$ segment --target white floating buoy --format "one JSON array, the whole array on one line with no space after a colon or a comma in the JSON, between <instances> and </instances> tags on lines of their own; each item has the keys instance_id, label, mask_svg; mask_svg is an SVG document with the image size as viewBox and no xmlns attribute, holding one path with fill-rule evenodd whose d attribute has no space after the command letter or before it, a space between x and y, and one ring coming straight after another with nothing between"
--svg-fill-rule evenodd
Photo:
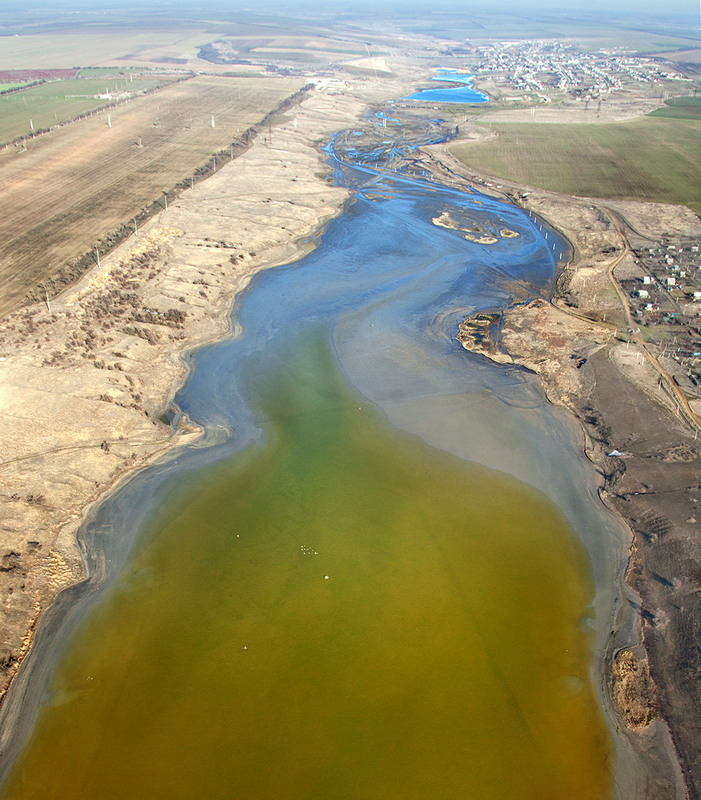
<instances>
[{"instance_id":1,"label":"white floating buoy","mask_svg":"<svg viewBox=\"0 0 701 800\"><path fill-rule=\"evenodd\" d=\"M325 574L324 579L328 580L330 578L328 577L330 576L326 575Z\"/></svg>"}]
</instances>

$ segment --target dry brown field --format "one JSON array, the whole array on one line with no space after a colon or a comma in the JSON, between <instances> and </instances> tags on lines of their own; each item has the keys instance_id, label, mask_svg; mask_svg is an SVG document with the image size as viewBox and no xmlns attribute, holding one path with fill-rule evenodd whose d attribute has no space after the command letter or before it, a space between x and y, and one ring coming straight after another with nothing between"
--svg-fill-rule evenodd
<instances>
[{"instance_id":1,"label":"dry brown field","mask_svg":"<svg viewBox=\"0 0 701 800\"><path fill-rule=\"evenodd\" d=\"M17 146L0 153L0 189L4 212L0 218L0 316L19 305L29 290L55 273L68 262L90 249L108 232L114 230L208 161L210 155L229 146L236 136L258 122L282 100L302 86L300 79L274 78L232 78L200 76L110 110L112 127L107 126L107 111L27 142L26 152Z\"/></svg>"},{"instance_id":2,"label":"dry brown field","mask_svg":"<svg viewBox=\"0 0 701 800\"><path fill-rule=\"evenodd\" d=\"M50 80L43 84L5 95L0 97L0 144L10 143L20 138L31 136L33 131L42 131L89 113L153 90L173 82L176 76L155 73L144 76L137 73L136 80L127 80L125 76L96 75L91 77L73 77L66 79Z\"/></svg>"},{"instance_id":3,"label":"dry brown field","mask_svg":"<svg viewBox=\"0 0 701 800\"><path fill-rule=\"evenodd\" d=\"M670 51L652 54L653 56L657 56L673 62L686 63L701 63L701 48L693 48L691 49Z\"/></svg>"}]
</instances>

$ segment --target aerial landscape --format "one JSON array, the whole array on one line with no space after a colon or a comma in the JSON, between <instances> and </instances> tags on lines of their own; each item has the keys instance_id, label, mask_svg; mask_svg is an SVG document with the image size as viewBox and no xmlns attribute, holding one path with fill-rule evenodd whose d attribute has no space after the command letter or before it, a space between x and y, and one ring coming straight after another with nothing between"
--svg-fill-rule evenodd
<instances>
[{"instance_id":1,"label":"aerial landscape","mask_svg":"<svg viewBox=\"0 0 701 800\"><path fill-rule=\"evenodd\" d=\"M0 798L333 798L339 800L701 799L701 59L700 9L683 2L668 8L535 2L531 6L270 1L251 6L55 0L0 9Z\"/></svg>"}]
</instances>

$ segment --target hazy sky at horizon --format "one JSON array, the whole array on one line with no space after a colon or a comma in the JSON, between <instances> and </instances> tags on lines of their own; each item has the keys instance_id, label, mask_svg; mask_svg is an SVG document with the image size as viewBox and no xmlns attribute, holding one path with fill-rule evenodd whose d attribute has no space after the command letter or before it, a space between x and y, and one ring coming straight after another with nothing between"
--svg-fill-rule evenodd
<instances>
[{"instance_id":1,"label":"hazy sky at horizon","mask_svg":"<svg viewBox=\"0 0 701 800\"><path fill-rule=\"evenodd\" d=\"M577 13L604 14L611 12L641 13L658 17L663 21L681 15L692 20L699 20L699 0L668 0L663 5L657 0L528 0L524 3L513 0L477 0L473 2L462 0L236 0L128 0L0 0L0 12L30 12L45 9L73 9L78 10L147 7L159 10L165 7L186 8L191 12L218 10L234 13L241 11L266 13L272 11L287 12L291 15L318 12L322 16L341 11L374 15L395 12L436 14L442 12L487 13L492 9L503 11L512 10L520 16L528 16L529 12L559 14ZM0 27L9 20L0 18Z\"/></svg>"}]
</instances>

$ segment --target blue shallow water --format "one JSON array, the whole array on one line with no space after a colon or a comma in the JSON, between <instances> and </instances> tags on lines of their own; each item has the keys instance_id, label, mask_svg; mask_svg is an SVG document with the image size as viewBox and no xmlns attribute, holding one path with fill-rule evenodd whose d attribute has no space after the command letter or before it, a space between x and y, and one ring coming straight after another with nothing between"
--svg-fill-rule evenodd
<instances>
[{"instance_id":1,"label":"blue shallow water","mask_svg":"<svg viewBox=\"0 0 701 800\"><path fill-rule=\"evenodd\" d=\"M360 168L340 160L330 151L339 179L355 191L354 201L343 215L330 224L313 253L293 264L258 274L241 297L233 315L242 335L200 351L196 357L197 368L176 398L177 404L199 424L235 424L238 440L256 435L241 423L247 416L237 383L242 363L276 353L278 337L282 342L300 329L323 322L329 325L342 365L351 371L357 360L352 350L362 348L364 366L354 382L367 383L377 373L385 384L397 373L405 373L404 360L417 351L430 360L405 389L410 394L419 380L442 386L441 394L451 385L450 372L457 368L461 388L469 381L463 371L471 358L456 341L457 326L467 312L501 307L550 292L558 257L566 247L553 231L542 230L519 209L481 194L466 194L422 180L398 175L379 175L370 166ZM518 238L500 239L490 246L466 241L463 233L438 226L432 221L447 211L484 227L507 228L519 234ZM387 358L388 342L401 340L402 357Z\"/></svg>"},{"instance_id":2,"label":"blue shallow water","mask_svg":"<svg viewBox=\"0 0 701 800\"><path fill-rule=\"evenodd\" d=\"M403 99L424 101L428 102L451 103L482 104L489 101L488 96L476 90L472 86L473 75L458 73L454 70L440 70L431 80L461 84L450 88L428 89L417 92Z\"/></svg>"},{"instance_id":3,"label":"blue shallow water","mask_svg":"<svg viewBox=\"0 0 701 800\"><path fill-rule=\"evenodd\" d=\"M597 549L601 522L595 491L572 422L546 402L537 380L519 368L502 366L465 351L456 339L458 325L467 313L497 309L550 294L558 260L567 247L556 233L515 206L476 192L466 193L374 165L375 151L353 152L349 163L340 138L328 151L337 179L355 193L344 214L330 223L313 252L296 263L257 274L240 297L232 314L240 336L202 349L194 356L194 371L174 400L198 424L233 429L233 438L221 446L222 452L242 448L262 435L260 428L247 405L243 386L258 364L278 357L288 339L306 328L325 326L342 370L352 385L384 411L389 421L456 455L507 472L543 491L560 505L576 528ZM464 232L440 227L433 222L446 212L466 227L479 226L483 231L508 229L519 235L484 245L464 239ZM394 165L399 156L380 147L385 158ZM397 148L408 158L412 147Z\"/></svg>"}]
</instances>

